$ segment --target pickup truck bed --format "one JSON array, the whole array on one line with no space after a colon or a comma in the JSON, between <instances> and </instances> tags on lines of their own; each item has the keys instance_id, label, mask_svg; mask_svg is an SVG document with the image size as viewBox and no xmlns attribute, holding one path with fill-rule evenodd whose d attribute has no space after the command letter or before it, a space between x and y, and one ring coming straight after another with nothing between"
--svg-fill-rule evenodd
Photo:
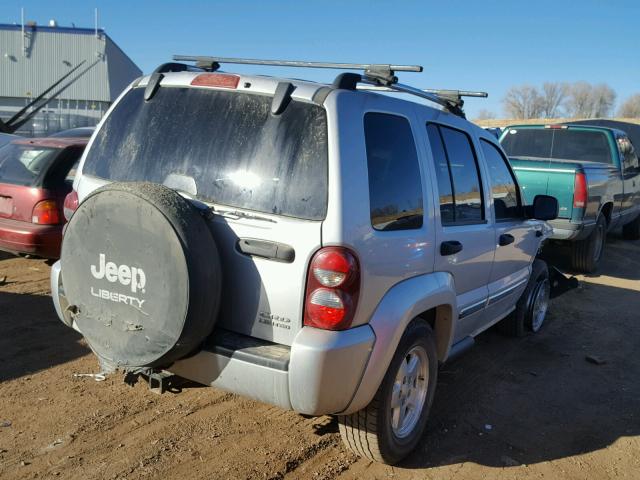
<instances>
[{"instance_id":1,"label":"pickup truck bed","mask_svg":"<svg viewBox=\"0 0 640 480\"><path fill-rule=\"evenodd\" d=\"M621 206L621 200L612 188L618 175L617 171L613 166L595 162L553 159L555 160L527 158L510 157L510 162L522 186L522 191L526 202L531 203L537 194L551 195L557 198L559 205L558 219L548 222L555 228L552 238L564 240L579 240L588 236L594 228L600 205L594 200L604 198L610 198L614 205L616 220ZM595 201L588 201L585 208L574 207L574 191L576 179L576 173L584 174L587 180L589 196Z\"/></svg>"}]
</instances>

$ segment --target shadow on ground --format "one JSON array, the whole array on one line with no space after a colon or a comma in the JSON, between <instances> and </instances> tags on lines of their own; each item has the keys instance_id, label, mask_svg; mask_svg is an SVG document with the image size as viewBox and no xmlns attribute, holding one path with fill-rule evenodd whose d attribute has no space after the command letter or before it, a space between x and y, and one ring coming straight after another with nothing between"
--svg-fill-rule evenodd
<instances>
[{"instance_id":1,"label":"shadow on ground","mask_svg":"<svg viewBox=\"0 0 640 480\"><path fill-rule=\"evenodd\" d=\"M80 343L81 336L61 323L56 316L51 297L44 295L9 293L0 291L0 382L21 377L75 359L88 353L89 349Z\"/></svg>"}]
</instances>

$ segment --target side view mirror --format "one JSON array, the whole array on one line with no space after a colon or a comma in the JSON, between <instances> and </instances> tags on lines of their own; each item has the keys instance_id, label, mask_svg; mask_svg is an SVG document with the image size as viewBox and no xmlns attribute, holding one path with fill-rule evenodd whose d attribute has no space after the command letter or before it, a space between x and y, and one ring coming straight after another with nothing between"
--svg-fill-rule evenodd
<instances>
[{"instance_id":1,"label":"side view mirror","mask_svg":"<svg viewBox=\"0 0 640 480\"><path fill-rule=\"evenodd\" d=\"M534 199L533 204L530 208L530 217L535 219L547 221L556 219L558 216L558 211L559 207L558 200L554 197L547 195L536 195Z\"/></svg>"}]
</instances>

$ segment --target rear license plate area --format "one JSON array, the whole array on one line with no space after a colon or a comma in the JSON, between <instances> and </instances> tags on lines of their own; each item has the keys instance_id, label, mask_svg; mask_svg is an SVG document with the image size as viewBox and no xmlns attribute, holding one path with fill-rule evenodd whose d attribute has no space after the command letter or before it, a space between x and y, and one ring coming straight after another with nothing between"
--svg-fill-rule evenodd
<instances>
[{"instance_id":1,"label":"rear license plate area","mask_svg":"<svg viewBox=\"0 0 640 480\"><path fill-rule=\"evenodd\" d=\"M13 213L13 202L11 197L0 196L0 216L6 217L10 217Z\"/></svg>"}]
</instances>

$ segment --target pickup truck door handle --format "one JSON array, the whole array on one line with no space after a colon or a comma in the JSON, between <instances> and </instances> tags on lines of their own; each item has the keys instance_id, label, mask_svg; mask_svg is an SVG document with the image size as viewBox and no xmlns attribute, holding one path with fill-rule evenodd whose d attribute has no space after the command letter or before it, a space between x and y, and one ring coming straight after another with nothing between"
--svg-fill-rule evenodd
<instances>
[{"instance_id":1,"label":"pickup truck door handle","mask_svg":"<svg viewBox=\"0 0 640 480\"><path fill-rule=\"evenodd\" d=\"M463 244L458 241L453 240L451 241L446 241L441 243L440 248L440 254L443 256L447 256L452 255L458 253L463 250Z\"/></svg>"},{"instance_id":2,"label":"pickup truck door handle","mask_svg":"<svg viewBox=\"0 0 640 480\"><path fill-rule=\"evenodd\" d=\"M499 245L501 246L505 246L510 244L514 242L515 240L513 236L509 234L501 234L499 238Z\"/></svg>"}]
</instances>

